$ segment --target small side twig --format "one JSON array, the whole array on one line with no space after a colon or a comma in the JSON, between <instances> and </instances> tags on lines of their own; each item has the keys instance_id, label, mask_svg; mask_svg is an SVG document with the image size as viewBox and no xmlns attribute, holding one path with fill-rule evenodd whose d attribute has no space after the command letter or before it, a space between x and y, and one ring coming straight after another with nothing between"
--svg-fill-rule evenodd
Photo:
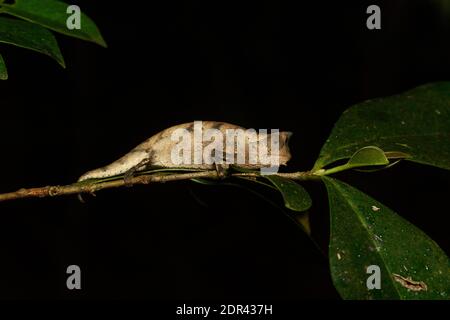
<instances>
[{"instance_id":1,"label":"small side twig","mask_svg":"<svg viewBox=\"0 0 450 320\"><path fill-rule=\"evenodd\" d=\"M161 183L173 181L196 179L202 178L207 179L220 180L221 178L216 170L210 170L208 171L202 171L167 174L154 173L137 176L125 180L119 177L117 180L107 181L89 180L61 186L49 186L33 188L22 188L14 192L0 194L0 202L4 201L27 198L33 198L52 197L66 195L89 193L93 194L98 191L104 189L116 188L126 186L155 183ZM320 178L310 172L296 172L292 173L279 173L276 175L295 180L310 180ZM229 176L233 177L260 177L259 172L250 172L246 173L234 173Z\"/></svg>"}]
</instances>

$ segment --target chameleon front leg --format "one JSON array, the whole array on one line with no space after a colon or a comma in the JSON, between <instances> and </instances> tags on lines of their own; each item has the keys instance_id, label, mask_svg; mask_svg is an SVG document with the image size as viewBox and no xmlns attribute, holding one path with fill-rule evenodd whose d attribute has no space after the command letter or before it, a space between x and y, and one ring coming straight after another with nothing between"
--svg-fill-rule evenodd
<instances>
[{"instance_id":1,"label":"chameleon front leg","mask_svg":"<svg viewBox=\"0 0 450 320\"><path fill-rule=\"evenodd\" d=\"M150 158L146 158L142 160L138 163L138 164L129 169L124 173L124 177L123 179L125 183L125 185L129 187L132 185L131 180L135 175L136 172L140 171L147 166L150 162Z\"/></svg>"},{"instance_id":2,"label":"chameleon front leg","mask_svg":"<svg viewBox=\"0 0 450 320\"><path fill-rule=\"evenodd\" d=\"M226 178L228 174L229 165L227 164L219 164L214 162L214 166L218 176L221 180Z\"/></svg>"}]
</instances>

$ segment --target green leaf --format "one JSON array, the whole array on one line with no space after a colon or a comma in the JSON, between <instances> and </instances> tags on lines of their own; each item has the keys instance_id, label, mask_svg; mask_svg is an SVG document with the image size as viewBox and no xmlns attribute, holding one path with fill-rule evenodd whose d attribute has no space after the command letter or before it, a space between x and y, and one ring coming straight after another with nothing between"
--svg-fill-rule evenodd
<instances>
[{"instance_id":1,"label":"green leaf","mask_svg":"<svg viewBox=\"0 0 450 320\"><path fill-rule=\"evenodd\" d=\"M311 236L311 232L310 215L308 211L300 213L295 217L295 219L296 221L307 235L310 236Z\"/></svg>"},{"instance_id":2,"label":"green leaf","mask_svg":"<svg viewBox=\"0 0 450 320\"><path fill-rule=\"evenodd\" d=\"M0 54L0 80L6 80L8 79L8 75L6 65L4 61L2 56Z\"/></svg>"},{"instance_id":3,"label":"green leaf","mask_svg":"<svg viewBox=\"0 0 450 320\"><path fill-rule=\"evenodd\" d=\"M450 82L444 82L425 85L399 95L381 99L370 100L354 106L345 111L335 125L314 166L313 171L316 171L338 160L349 158L359 149L369 145L378 147L387 152L396 152L408 155L405 160L431 165L450 170Z\"/></svg>"},{"instance_id":4,"label":"green leaf","mask_svg":"<svg viewBox=\"0 0 450 320\"><path fill-rule=\"evenodd\" d=\"M16 0L13 5L2 4L2 10L11 15L36 23L60 33L70 36L96 43L104 47L107 46L99 30L94 22L86 15L81 11L81 28L70 30L67 26L67 19L71 16L67 12L68 4L61 1L51 0Z\"/></svg>"},{"instance_id":5,"label":"green leaf","mask_svg":"<svg viewBox=\"0 0 450 320\"><path fill-rule=\"evenodd\" d=\"M283 197L286 207L294 211L305 211L310 208L312 204L312 200L307 192L302 186L291 180L279 176L273 175L268 175L264 177L266 177L281 193Z\"/></svg>"},{"instance_id":6,"label":"green leaf","mask_svg":"<svg viewBox=\"0 0 450 320\"><path fill-rule=\"evenodd\" d=\"M386 157L384 151L377 147L372 146L368 146L362 148L355 152L349 160L347 164L350 168L366 166L381 165L385 165L389 164L389 160Z\"/></svg>"},{"instance_id":7,"label":"green leaf","mask_svg":"<svg viewBox=\"0 0 450 320\"><path fill-rule=\"evenodd\" d=\"M323 170L316 172L316 174L323 175L330 175L330 174L350 169L372 166L380 166L384 165L383 169L387 167L390 163L385 154L380 148L372 146L368 146L360 149L354 153L348 161L348 162L343 165L338 166L331 168L327 170ZM374 169L370 167L369 172L372 170ZM376 168L375 171L380 169L381 168ZM390 164L393 165L397 162ZM366 169L361 171L367 171Z\"/></svg>"},{"instance_id":8,"label":"green leaf","mask_svg":"<svg viewBox=\"0 0 450 320\"><path fill-rule=\"evenodd\" d=\"M15 19L0 17L0 42L6 43L33 50L47 55L56 60L61 66L65 67L64 60L57 43L52 33L46 29L38 25L32 24L32 23Z\"/></svg>"},{"instance_id":9,"label":"green leaf","mask_svg":"<svg viewBox=\"0 0 450 320\"><path fill-rule=\"evenodd\" d=\"M330 209L331 231L329 250L330 265L333 282L343 299L450 299L450 262L448 258L439 246L423 232L388 208L360 191L340 181L327 177L322 177L328 191ZM381 289L368 290L367 285L368 278L372 275L367 273L367 267L373 265L379 266L381 273Z\"/></svg>"}]
</instances>

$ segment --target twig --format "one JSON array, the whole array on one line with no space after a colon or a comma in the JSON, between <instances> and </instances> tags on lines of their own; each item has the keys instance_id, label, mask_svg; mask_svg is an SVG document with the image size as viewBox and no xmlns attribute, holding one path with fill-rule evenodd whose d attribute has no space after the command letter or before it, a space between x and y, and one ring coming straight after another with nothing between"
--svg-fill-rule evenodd
<instances>
[{"instance_id":1,"label":"twig","mask_svg":"<svg viewBox=\"0 0 450 320\"><path fill-rule=\"evenodd\" d=\"M215 170L208 171L200 171L184 173L162 174L160 173L146 174L126 179L120 178L110 181L89 180L62 186L49 186L33 188L22 188L14 192L0 194L0 202L5 201L25 198L44 197L52 197L65 195L89 193L93 194L97 191L104 189L115 188L142 184L161 183L172 181L186 180L203 178L217 180L224 178ZM295 180L307 180L318 179L319 177L310 172L296 172L292 173L279 173L276 175ZM257 172L249 172L245 173L234 173L228 176L235 177L251 177L256 178L262 176Z\"/></svg>"}]
</instances>

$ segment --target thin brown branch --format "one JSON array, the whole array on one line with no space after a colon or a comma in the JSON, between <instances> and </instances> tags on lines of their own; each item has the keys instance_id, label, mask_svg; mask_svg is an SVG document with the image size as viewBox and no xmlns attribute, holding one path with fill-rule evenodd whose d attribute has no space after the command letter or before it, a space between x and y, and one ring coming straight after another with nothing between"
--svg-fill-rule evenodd
<instances>
[{"instance_id":1,"label":"thin brown branch","mask_svg":"<svg viewBox=\"0 0 450 320\"><path fill-rule=\"evenodd\" d=\"M278 173L275 175L282 177L293 180L297 180L302 181L309 180L320 179L320 177L308 171L303 172L282 173ZM232 174L232 176L237 177L260 177L261 175L257 172L250 172L246 173L238 173Z\"/></svg>"},{"instance_id":2,"label":"thin brown branch","mask_svg":"<svg viewBox=\"0 0 450 320\"><path fill-rule=\"evenodd\" d=\"M61 186L49 186L33 188L22 188L14 192L0 194L0 202L4 201L27 198L33 198L52 197L66 195L89 193L93 194L98 191L104 189L116 188L126 186L155 183L162 183L171 181L175 181L195 179L212 179L216 180L224 178L217 173L214 169L209 171L202 171L183 173L176 173L166 174L156 173L137 176L126 180L120 178L116 180L99 182L98 180L88 181ZM296 172L292 173L279 173L276 175L295 180L306 180L317 179L318 177L309 172ZM260 177L259 172L250 172L246 173L234 173L229 176L233 177Z\"/></svg>"}]
</instances>

